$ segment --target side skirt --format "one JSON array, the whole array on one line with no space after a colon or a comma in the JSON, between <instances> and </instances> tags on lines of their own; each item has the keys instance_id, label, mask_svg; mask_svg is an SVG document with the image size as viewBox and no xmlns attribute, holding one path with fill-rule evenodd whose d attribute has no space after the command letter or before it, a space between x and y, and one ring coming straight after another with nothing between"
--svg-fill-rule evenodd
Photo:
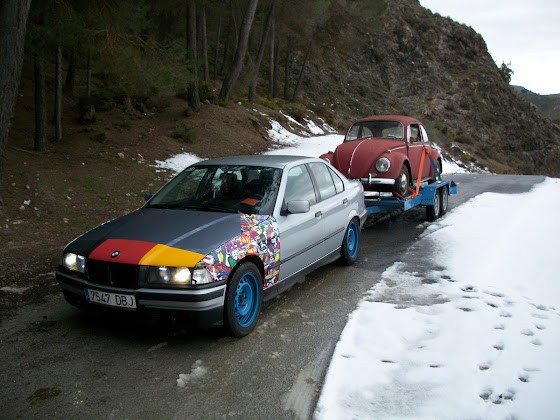
<instances>
[{"instance_id":1,"label":"side skirt","mask_svg":"<svg viewBox=\"0 0 560 420\"><path fill-rule=\"evenodd\" d=\"M341 257L341 248L338 248L326 256L297 272L273 286L266 289L263 293L263 301L267 301L277 296L291 287L300 279L320 267L335 261ZM282 269L280 264L280 274Z\"/></svg>"}]
</instances>

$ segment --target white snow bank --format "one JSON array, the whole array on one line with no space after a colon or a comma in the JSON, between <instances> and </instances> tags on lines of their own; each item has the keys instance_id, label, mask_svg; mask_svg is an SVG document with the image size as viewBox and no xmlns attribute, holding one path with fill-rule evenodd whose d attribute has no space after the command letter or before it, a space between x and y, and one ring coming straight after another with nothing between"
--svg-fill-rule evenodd
<instances>
[{"instance_id":1,"label":"white snow bank","mask_svg":"<svg viewBox=\"0 0 560 420\"><path fill-rule=\"evenodd\" d=\"M560 284L555 264L558 252L557 239L560 235L560 224L555 222L560 196L560 179L548 179L528 193L517 195L487 193L478 196L428 227L420 240L408 251L403 260L386 270L380 283L373 287L350 318L335 349L315 415L316 419L362 418L412 418L416 419L517 418L559 418L560 402L556 386L560 373L557 352L560 347ZM428 269L421 270L412 263L420 259L429 259Z\"/></svg>"}]
</instances>

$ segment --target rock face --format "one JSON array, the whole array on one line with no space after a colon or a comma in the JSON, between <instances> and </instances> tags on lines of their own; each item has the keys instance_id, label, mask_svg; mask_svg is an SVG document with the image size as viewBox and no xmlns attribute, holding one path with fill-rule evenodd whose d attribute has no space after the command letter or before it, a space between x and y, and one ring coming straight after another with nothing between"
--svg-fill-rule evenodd
<instances>
[{"instance_id":1,"label":"rock face","mask_svg":"<svg viewBox=\"0 0 560 420\"><path fill-rule=\"evenodd\" d=\"M316 48L306 71L304 100L334 114L339 129L347 127L354 118L378 114L401 114L414 116L428 125L432 139L442 147L447 155L479 167L502 173L511 173L560 175L560 129L513 89L506 81L490 55L482 37L471 28L430 12L414 0L394 0L390 1L355 1L331 5L328 19L314 40Z\"/></svg>"}]
</instances>

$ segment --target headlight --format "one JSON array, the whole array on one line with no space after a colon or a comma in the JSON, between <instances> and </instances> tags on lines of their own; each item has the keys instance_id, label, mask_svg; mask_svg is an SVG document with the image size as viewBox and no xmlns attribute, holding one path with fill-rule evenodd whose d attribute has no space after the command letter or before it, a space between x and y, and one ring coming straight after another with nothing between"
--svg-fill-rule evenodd
<instances>
[{"instance_id":1,"label":"headlight","mask_svg":"<svg viewBox=\"0 0 560 420\"><path fill-rule=\"evenodd\" d=\"M381 173L384 173L388 171L391 165L391 164L388 158L384 157L381 157L376 163L376 170Z\"/></svg>"},{"instance_id":2,"label":"headlight","mask_svg":"<svg viewBox=\"0 0 560 420\"><path fill-rule=\"evenodd\" d=\"M72 253L63 253L63 266L70 270L79 272L84 274L85 270L85 265L86 257Z\"/></svg>"},{"instance_id":3,"label":"headlight","mask_svg":"<svg viewBox=\"0 0 560 420\"><path fill-rule=\"evenodd\" d=\"M156 266L149 267L147 279L148 284L157 285L184 286L198 285L212 283L214 280L206 268L205 264L201 262L196 264L194 268L180 267Z\"/></svg>"},{"instance_id":4,"label":"headlight","mask_svg":"<svg viewBox=\"0 0 560 420\"><path fill-rule=\"evenodd\" d=\"M148 273L148 284L188 285L192 284L191 283L191 272L189 268L183 267L172 267L160 266L158 267L150 267Z\"/></svg>"}]
</instances>

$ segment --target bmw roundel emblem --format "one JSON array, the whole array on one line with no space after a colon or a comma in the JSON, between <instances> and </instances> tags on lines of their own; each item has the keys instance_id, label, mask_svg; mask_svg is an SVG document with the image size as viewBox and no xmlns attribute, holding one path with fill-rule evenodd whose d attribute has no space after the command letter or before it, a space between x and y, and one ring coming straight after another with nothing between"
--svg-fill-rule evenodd
<instances>
[{"instance_id":1,"label":"bmw roundel emblem","mask_svg":"<svg viewBox=\"0 0 560 420\"><path fill-rule=\"evenodd\" d=\"M114 251L110 256L112 257L110 258L115 258L119 256L120 255L120 251Z\"/></svg>"}]
</instances>

